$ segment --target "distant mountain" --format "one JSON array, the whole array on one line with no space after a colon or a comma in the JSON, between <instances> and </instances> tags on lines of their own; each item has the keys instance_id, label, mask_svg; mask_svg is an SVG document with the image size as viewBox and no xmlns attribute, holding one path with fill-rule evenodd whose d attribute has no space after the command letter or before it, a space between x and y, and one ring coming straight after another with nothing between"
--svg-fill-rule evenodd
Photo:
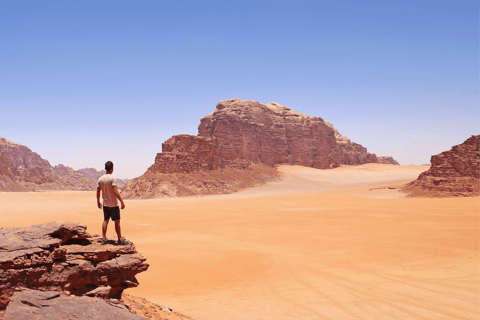
<instances>
[{"instance_id":1,"label":"distant mountain","mask_svg":"<svg viewBox=\"0 0 480 320\"><path fill-rule=\"evenodd\" d=\"M76 171L90 177L97 181L101 177L107 172L104 170L97 171L96 169L92 168L83 168ZM121 179L117 178L117 187L119 188L123 188L123 187L127 182L130 179Z\"/></svg>"},{"instance_id":2,"label":"distant mountain","mask_svg":"<svg viewBox=\"0 0 480 320\"><path fill-rule=\"evenodd\" d=\"M0 137L0 191L28 191L51 190L96 190L96 180L90 177L61 164L52 168L49 162L25 146L15 143L4 138Z\"/></svg>"}]
</instances>

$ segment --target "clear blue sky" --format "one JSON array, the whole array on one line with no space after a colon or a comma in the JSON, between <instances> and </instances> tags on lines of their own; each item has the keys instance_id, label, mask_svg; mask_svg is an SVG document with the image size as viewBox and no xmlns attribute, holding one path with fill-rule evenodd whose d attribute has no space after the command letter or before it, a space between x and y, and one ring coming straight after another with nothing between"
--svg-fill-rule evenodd
<instances>
[{"instance_id":1,"label":"clear blue sky","mask_svg":"<svg viewBox=\"0 0 480 320\"><path fill-rule=\"evenodd\" d=\"M479 84L479 1L425 1L419 0L333 1L120 1L40 1L0 0L0 136L27 146L55 165L61 163L77 169L88 167L102 168L105 160L113 160L118 177L134 177L143 174L161 149L161 143L174 134L196 134L200 118L213 111L218 101L236 97L266 103L274 101L298 111L330 121L340 132L378 155L391 155L402 164L429 164L430 156L446 150L480 131Z\"/></svg>"}]
</instances>

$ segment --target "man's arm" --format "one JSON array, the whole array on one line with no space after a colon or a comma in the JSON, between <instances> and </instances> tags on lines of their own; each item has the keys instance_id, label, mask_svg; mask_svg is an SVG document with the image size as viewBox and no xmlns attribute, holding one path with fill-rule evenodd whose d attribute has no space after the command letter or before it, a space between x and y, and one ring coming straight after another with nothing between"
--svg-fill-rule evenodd
<instances>
[{"instance_id":1,"label":"man's arm","mask_svg":"<svg viewBox=\"0 0 480 320\"><path fill-rule=\"evenodd\" d=\"M117 186L114 185L112 188L113 188L113 191L117 198L120 200L121 204L121 209L124 209L125 207L125 205L121 196L118 190Z\"/></svg>"},{"instance_id":2,"label":"man's arm","mask_svg":"<svg viewBox=\"0 0 480 320\"><path fill-rule=\"evenodd\" d=\"M97 188L96 198L97 196L97 205L100 210L102 208L102 204L100 202L100 194L101 188L99 185Z\"/></svg>"}]
</instances>

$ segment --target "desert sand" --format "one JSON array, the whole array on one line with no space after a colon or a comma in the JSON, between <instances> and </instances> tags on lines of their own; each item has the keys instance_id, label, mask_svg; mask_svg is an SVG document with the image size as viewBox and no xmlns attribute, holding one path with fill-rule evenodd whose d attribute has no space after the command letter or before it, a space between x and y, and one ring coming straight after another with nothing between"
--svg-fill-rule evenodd
<instances>
[{"instance_id":1,"label":"desert sand","mask_svg":"<svg viewBox=\"0 0 480 320\"><path fill-rule=\"evenodd\" d=\"M480 315L479 221L480 198L403 198L396 187L415 178L429 166L399 166L376 164L345 166L331 170L321 170L297 166L279 166L284 180L229 195L125 201L127 208L122 211L122 229L124 236L134 242L139 252L147 257L150 269L138 276L140 286L126 292L170 307L197 320L234 319L478 319ZM0 193L0 227L22 227L54 220L75 221L87 224L89 233L101 233L102 212L96 208L95 192L56 191L36 193ZM109 237L115 237L112 223L109 228Z\"/></svg>"}]
</instances>

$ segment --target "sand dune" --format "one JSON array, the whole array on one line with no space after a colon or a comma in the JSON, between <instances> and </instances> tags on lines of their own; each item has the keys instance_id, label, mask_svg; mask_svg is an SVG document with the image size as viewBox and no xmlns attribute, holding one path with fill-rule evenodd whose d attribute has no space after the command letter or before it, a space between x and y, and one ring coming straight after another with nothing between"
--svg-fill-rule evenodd
<instances>
[{"instance_id":1,"label":"sand dune","mask_svg":"<svg viewBox=\"0 0 480 320\"><path fill-rule=\"evenodd\" d=\"M127 292L170 307L198 320L229 319L474 319L480 318L479 226L480 198L413 199L402 198L396 189L379 189L413 180L428 167L368 164L360 166L323 170L300 167L280 166L284 179L232 195L126 201L127 209L121 212L124 235L134 241L139 251L146 256L151 266L149 270L138 277L140 286ZM80 221L87 224L91 233L100 233L102 214L95 206L94 192L64 192L39 193L0 193L0 227L26 226L52 220ZM108 235L115 236L111 226Z\"/></svg>"}]
</instances>

